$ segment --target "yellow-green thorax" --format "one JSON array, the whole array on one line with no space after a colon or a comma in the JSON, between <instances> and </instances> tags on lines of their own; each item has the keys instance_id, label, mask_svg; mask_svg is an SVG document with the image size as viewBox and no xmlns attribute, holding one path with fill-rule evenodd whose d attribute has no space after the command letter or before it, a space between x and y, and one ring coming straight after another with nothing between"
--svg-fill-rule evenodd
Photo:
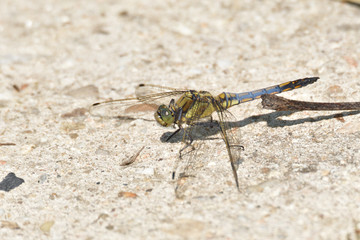
<instances>
[{"instance_id":1,"label":"yellow-green thorax","mask_svg":"<svg viewBox=\"0 0 360 240\"><path fill-rule=\"evenodd\" d=\"M209 92L203 91L196 91L192 90L184 93L176 102L173 99L170 103L169 106L163 105L160 106L155 114L155 118L160 125L167 127L173 124L181 125L182 123L191 124L195 121L201 118L209 117L216 109L216 103L220 99L217 97L213 97Z\"/></svg>"}]
</instances>

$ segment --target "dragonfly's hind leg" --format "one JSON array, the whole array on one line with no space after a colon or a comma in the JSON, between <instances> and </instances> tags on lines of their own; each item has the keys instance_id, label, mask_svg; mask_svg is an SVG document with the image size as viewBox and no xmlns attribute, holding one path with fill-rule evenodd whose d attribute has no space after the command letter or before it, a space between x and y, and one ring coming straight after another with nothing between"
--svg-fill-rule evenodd
<instances>
[{"instance_id":1,"label":"dragonfly's hind leg","mask_svg":"<svg viewBox=\"0 0 360 240\"><path fill-rule=\"evenodd\" d=\"M184 142L185 146L180 149L179 152L179 157L176 162L174 166L174 169L172 173L172 179L175 179L176 172L178 168L179 164L179 162L183 159L183 155L188 154L189 154L196 149L195 148L192 144L191 145L192 140L189 144L189 142ZM188 148L190 147L190 150L184 154L182 153ZM183 177L187 177L180 175L183 173L180 173L179 178Z\"/></svg>"},{"instance_id":2,"label":"dragonfly's hind leg","mask_svg":"<svg viewBox=\"0 0 360 240\"><path fill-rule=\"evenodd\" d=\"M212 128L218 126L219 126L219 122L215 119L214 119L212 115L209 116L210 120L209 122L210 124L210 128Z\"/></svg>"},{"instance_id":3,"label":"dragonfly's hind leg","mask_svg":"<svg viewBox=\"0 0 360 240\"><path fill-rule=\"evenodd\" d=\"M176 171L178 169L179 163L183 158L184 155L189 154L193 151L195 151L195 147L192 145L193 141L193 138L191 137L190 130L188 130L189 129L191 129L191 126L188 126L190 127L186 129L189 131L187 131L185 130L182 142L186 145L180 149L179 152L179 157L175 165L174 164L174 169L172 175L172 179L175 179ZM183 154L184 151L189 148L191 149ZM181 176L180 177L181 179Z\"/></svg>"}]
</instances>

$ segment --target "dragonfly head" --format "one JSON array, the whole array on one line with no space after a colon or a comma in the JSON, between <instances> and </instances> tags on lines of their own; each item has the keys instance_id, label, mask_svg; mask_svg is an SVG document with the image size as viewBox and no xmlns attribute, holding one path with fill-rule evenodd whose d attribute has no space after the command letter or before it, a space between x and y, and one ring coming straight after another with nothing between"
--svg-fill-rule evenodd
<instances>
[{"instance_id":1,"label":"dragonfly head","mask_svg":"<svg viewBox=\"0 0 360 240\"><path fill-rule=\"evenodd\" d=\"M164 105L160 105L157 110L154 114L154 116L157 122L161 125L165 127L167 127L171 126L174 122L175 118L173 110L172 112L169 107L163 104Z\"/></svg>"}]
</instances>

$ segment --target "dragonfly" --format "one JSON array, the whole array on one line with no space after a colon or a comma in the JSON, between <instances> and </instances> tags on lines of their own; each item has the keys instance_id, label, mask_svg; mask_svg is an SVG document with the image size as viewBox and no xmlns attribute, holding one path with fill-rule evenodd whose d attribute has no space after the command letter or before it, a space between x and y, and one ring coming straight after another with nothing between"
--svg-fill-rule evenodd
<instances>
[{"instance_id":1,"label":"dragonfly","mask_svg":"<svg viewBox=\"0 0 360 240\"><path fill-rule=\"evenodd\" d=\"M276 94L304 87L317 81L320 77L309 77L290 81L276 85L252 91L239 93L223 92L218 95L213 95L207 91L183 90L155 85L147 84L140 84L137 88L136 97L130 98L111 100L94 103L90 109L90 113L94 113L98 109L108 108L115 112L115 115L119 117L131 117L135 115L133 110L135 106L151 106L155 109L154 116L155 120L163 127L177 126L178 129L165 140L168 141L183 129L182 142L186 145L179 150L179 160L181 161L184 157L183 150L190 146L192 154L188 154L188 158L194 158L195 154L195 150L193 145L192 130L194 126L204 119L209 118L212 122L212 116L215 112L217 116L217 124L226 148L228 157L236 186L240 192L240 187L237 172L237 164L240 160L240 153L243 147L240 143L238 135L230 129L234 127L230 120L235 118L228 109L239 104L252 101L258 99L267 94ZM179 178L186 176L184 172ZM106 114L106 111L99 115ZM173 171L173 178L176 176Z\"/></svg>"}]
</instances>

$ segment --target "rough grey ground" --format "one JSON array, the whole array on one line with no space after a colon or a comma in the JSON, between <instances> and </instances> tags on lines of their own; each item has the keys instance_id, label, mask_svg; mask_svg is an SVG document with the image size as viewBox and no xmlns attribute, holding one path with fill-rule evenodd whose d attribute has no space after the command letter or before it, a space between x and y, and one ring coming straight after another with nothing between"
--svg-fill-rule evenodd
<instances>
[{"instance_id":1,"label":"rough grey ground","mask_svg":"<svg viewBox=\"0 0 360 240\"><path fill-rule=\"evenodd\" d=\"M97 1L1 0L0 9L0 143L15 143L15 146L0 146L0 179L12 171L26 182L10 192L0 192L0 239L280 239L358 239L360 235L360 142L360 114L351 114L336 118L332 112L301 112L287 116L259 108L258 100L231 109L242 127L235 130L244 146L243 161L238 170L241 193L236 191L225 147L218 133L209 135L210 140L201 141L196 176L181 200L174 195L175 182L170 177L181 145L179 141L164 143L161 138L173 130L160 127L153 121L123 121L93 117L77 108L85 108L99 100L132 96L136 85L144 82L174 87L207 90L217 93L224 91L242 92L308 76L322 77L316 84L281 95L289 98L312 101L360 101L360 7L329 0L277 1L244 0L240 1ZM145 145L134 163L126 167L120 165Z\"/></svg>"}]
</instances>

